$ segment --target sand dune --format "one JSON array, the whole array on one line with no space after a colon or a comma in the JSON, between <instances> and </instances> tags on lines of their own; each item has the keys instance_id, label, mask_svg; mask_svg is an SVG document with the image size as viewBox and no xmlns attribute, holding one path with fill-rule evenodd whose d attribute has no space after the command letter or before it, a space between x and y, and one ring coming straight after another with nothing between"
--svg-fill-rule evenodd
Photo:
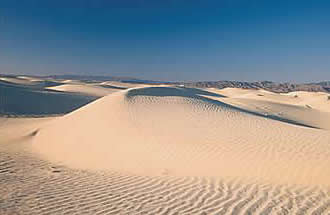
<instances>
[{"instance_id":1,"label":"sand dune","mask_svg":"<svg viewBox=\"0 0 330 215\"><path fill-rule=\"evenodd\" d=\"M245 178L276 183L289 183L311 185L324 185L329 186L330 174L328 167L330 163L330 149L328 145L330 141L330 132L320 129L310 128L306 126L298 126L299 122L288 123L281 119L272 118L205 97L210 95L204 92L191 89L158 87L143 88L127 90L113 94L98 100L72 113L58 119L41 129L35 137L33 143L36 150L49 159L61 162L72 167L92 169L109 169L134 173L152 175L206 176L236 178Z\"/></svg>"},{"instance_id":2,"label":"sand dune","mask_svg":"<svg viewBox=\"0 0 330 215\"><path fill-rule=\"evenodd\" d=\"M2 144L7 143L13 141L17 141L25 138L30 136L32 136L30 135L44 125L43 124L56 118L54 117L30 118L12 118L0 117L0 140L1 138L0 144Z\"/></svg>"},{"instance_id":3,"label":"sand dune","mask_svg":"<svg viewBox=\"0 0 330 215\"><path fill-rule=\"evenodd\" d=\"M280 103L285 104L301 106L315 109L319 110L323 112L330 112L330 100L329 98L330 94L322 92L304 92L302 91L286 93L281 94L277 93L270 92L263 90L251 90L232 88L226 88L221 90L217 89L207 89L211 92L216 92L221 94L230 98L236 98L240 99L241 98L250 99Z\"/></svg>"},{"instance_id":4,"label":"sand dune","mask_svg":"<svg viewBox=\"0 0 330 215\"><path fill-rule=\"evenodd\" d=\"M0 181L4 182L0 186L1 201L0 214L38 214L42 215L51 214L162 214L267 214L329 214L330 201L329 190L313 187L286 185L260 184L252 181L228 180L194 177L153 177L142 175L127 174L120 172L93 172L77 170L36 159L34 154L24 152L24 145L12 145L4 151L4 147L0 147ZM14 148L20 148L20 153Z\"/></svg>"},{"instance_id":5,"label":"sand dune","mask_svg":"<svg viewBox=\"0 0 330 215\"><path fill-rule=\"evenodd\" d=\"M312 108L304 106L304 98L313 97L314 94L298 95L282 95L261 91L247 91L228 89L221 90L211 89L206 90L175 87L141 87L119 91L101 98L64 116L49 118L0 118L0 214L314 214L330 214L330 168L330 134L327 118L320 120L328 113L319 109L315 102Z\"/></svg>"},{"instance_id":6,"label":"sand dune","mask_svg":"<svg viewBox=\"0 0 330 215\"><path fill-rule=\"evenodd\" d=\"M108 95L119 90L120 89L105 88L95 85L90 84L86 84L80 83L82 84L65 84L53 87L49 87L46 89L49 89L57 91L65 92L78 93L87 95L98 96L102 97L103 96Z\"/></svg>"},{"instance_id":7,"label":"sand dune","mask_svg":"<svg viewBox=\"0 0 330 215\"><path fill-rule=\"evenodd\" d=\"M78 93L82 94L95 96L102 97L118 91L127 89L132 88L138 88L151 86L147 84L140 84L128 83L113 81L108 81L100 83L94 84L89 84L81 82L77 82L69 80L66 80L63 85L56 86L52 87L48 87L47 89L64 92Z\"/></svg>"},{"instance_id":8,"label":"sand dune","mask_svg":"<svg viewBox=\"0 0 330 215\"><path fill-rule=\"evenodd\" d=\"M326 112L330 112L330 94L321 92L309 93L311 92L304 92L300 91L298 92L293 92L286 94L288 96L292 96L299 99L297 103L297 104L311 108L317 109Z\"/></svg>"},{"instance_id":9,"label":"sand dune","mask_svg":"<svg viewBox=\"0 0 330 215\"><path fill-rule=\"evenodd\" d=\"M261 90L250 90L228 88L220 90L214 89L208 89L208 91L222 94L227 97L223 98L209 97L241 108L265 115L279 117L289 120L299 122L314 127L330 130L330 103L328 99L328 94L324 93L304 92L294 92L286 94L279 94Z\"/></svg>"},{"instance_id":10,"label":"sand dune","mask_svg":"<svg viewBox=\"0 0 330 215\"><path fill-rule=\"evenodd\" d=\"M17 78L22 79L23 79L33 82L41 82L46 80L34 77L22 76L17 76Z\"/></svg>"},{"instance_id":11,"label":"sand dune","mask_svg":"<svg viewBox=\"0 0 330 215\"><path fill-rule=\"evenodd\" d=\"M112 81L107 81L100 83L100 85L113 87L118 88L125 89L139 87L148 86L147 84L131 83L126 82Z\"/></svg>"},{"instance_id":12,"label":"sand dune","mask_svg":"<svg viewBox=\"0 0 330 215\"><path fill-rule=\"evenodd\" d=\"M260 183L244 180L227 180L214 178L190 177L152 176L130 174L119 172L95 172L72 169L56 164L37 159L35 154L31 153L27 144L17 143L0 147L0 197L1 201L0 214L38 214L42 215L51 214L171 214L275 214L330 214L330 190L320 187ZM66 156L72 156L68 152Z\"/></svg>"},{"instance_id":13,"label":"sand dune","mask_svg":"<svg viewBox=\"0 0 330 215\"><path fill-rule=\"evenodd\" d=\"M64 80L58 80L58 82L68 84L83 84L83 82L79 80L73 80L68 79Z\"/></svg>"},{"instance_id":14,"label":"sand dune","mask_svg":"<svg viewBox=\"0 0 330 215\"><path fill-rule=\"evenodd\" d=\"M0 75L0 81L4 81L10 83L16 84L27 85L33 85L37 83L34 83L38 81L36 81L24 78L22 78L16 77L18 78L10 77L1 77Z\"/></svg>"},{"instance_id":15,"label":"sand dune","mask_svg":"<svg viewBox=\"0 0 330 215\"><path fill-rule=\"evenodd\" d=\"M304 106L296 105L285 104L274 102L266 101L251 99L228 99L227 102L235 106L241 107L247 110L258 112L268 116L282 117L282 118L302 123L303 124L308 125L312 127L330 130L330 113L321 111L316 109L309 108Z\"/></svg>"}]
</instances>

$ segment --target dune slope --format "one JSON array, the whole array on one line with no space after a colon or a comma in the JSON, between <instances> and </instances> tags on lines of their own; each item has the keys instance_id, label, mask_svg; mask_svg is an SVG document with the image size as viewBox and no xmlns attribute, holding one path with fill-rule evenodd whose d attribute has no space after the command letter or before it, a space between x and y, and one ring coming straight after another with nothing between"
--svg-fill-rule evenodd
<instances>
[{"instance_id":1,"label":"dune slope","mask_svg":"<svg viewBox=\"0 0 330 215\"><path fill-rule=\"evenodd\" d=\"M46 88L48 89L63 92L65 92L78 93L88 95L101 97L112 93L118 91L118 89L111 89L100 87L95 85L87 84L64 84L62 85L51 87Z\"/></svg>"},{"instance_id":2,"label":"dune slope","mask_svg":"<svg viewBox=\"0 0 330 215\"><path fill-rule=\"evenodd\" d=\"M225 96L224 98L215 97L211 96L210 98L238 107L270 117L279 117L288 121L293 121L313 127L322 128L320 129L330 130L330 101L327 97L330 95L325 93L305 92L294 92L286 94L282 94L274 93L263 90L251 90L230 88L220 89L222 90L209 88L208 92L219 93Z\"/></svg>"},{"instance_id":3,"label":"dune slope","mask_svg":"<svg viewBox=\"0 0 330 215\"><path fill-rule=\"evenodd\" d=\"M108 169L150 175L206 176L236 178L248 178L279 183L310 184L315 185L329 185L330 177L330 150L328 146L330 139L329 131L300 126L269 118L214 100L204 97L202 92L190 89L159 87L149 87L118 92L100 99L67 115L52 121L38 132L33 141L34 148L46 158L74 167L93 169Z\"/></svg>"}]
</instances>

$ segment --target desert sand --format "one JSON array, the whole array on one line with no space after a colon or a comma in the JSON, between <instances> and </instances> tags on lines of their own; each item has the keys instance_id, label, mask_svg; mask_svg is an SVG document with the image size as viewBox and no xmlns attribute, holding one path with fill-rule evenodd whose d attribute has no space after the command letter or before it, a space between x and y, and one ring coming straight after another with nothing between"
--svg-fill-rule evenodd
<instances>
[{"instance_id":1,"label":"desert sand","mask_svg":"<svg viewBox=\"0 0 330 215\"><path fill-rule=\"evenodd\" d=\"M31 78L29 78L22 76L24 77L19 76L21 77L1 77L0 75L0 81L2 81L15 84L32 85L34 85L36 81L37 83L38 81Z\"/></svg>"},{"instance_id":2,"label":"desert sand","mask_svg":"<svg viewBox=\"0 0 330 215\"><path fill-rule=\"evenodd\" d=\"M116 88L126 89L131 88L142 86L142 88L144 84L130 83L121 82L113 81L106 81L101 83L100 84L100 85L113 87Z\"/></svg>"},{"instance_id":3,"label":"desert sand","mask_svg":"<svg viewBox=\"0 0 330 215\"><path fill-rule=\"evenodd\" d=\"M297 92L286 94L277 94L262 90L224 89L198 89L170 86L117 86L112 83L107 84L120 88L66 115L48 118L0 118L0 181L3 181L0 191L0 214L330 214L330 119L329 115L330 103L325 93Z\"/></svg>"},{"instance_id":4,"label":"desert sand","mask_svg":"<svg viewBox=\"0 0 330 215\"><path fill-rule=\"evenodd\" d=\"M105 88L95 85L90 84L86 84L80 83L82 84L63 84L58 86L50 87L46 88L52 90L64 92L79 93L87 95L98 96L100 97L111 94L112 93L118 91L118 89L115 89Z\"/></svg>"},{"instance_id":5,"label":"desert sand","mask_svg":"<svg viewBox=\"0 0 330 215\"><path fill-rule=\"evenodd\" d=\"M77 81L70 80L66 80L62 82L63 84L58 86L48 87L46 89L63 92L78 93L86 95L101 97L111 94L118 91L136 87L145 87L150 85L144 84L139 84L127 83L115 81L111 81L93 84L85 83Z\"/></svg>"},{"instance_id":6,"label":"desert sand","mask_svg":"<svg viewBox=\"0 0 330 215\"><path fill-rule=\"evenodd\" d=\"M17 78L22 79L23 79L33 82L40 82L45 80L43 79L34 77L24 76L17 76Z\"/></svg>"}]
</instances>

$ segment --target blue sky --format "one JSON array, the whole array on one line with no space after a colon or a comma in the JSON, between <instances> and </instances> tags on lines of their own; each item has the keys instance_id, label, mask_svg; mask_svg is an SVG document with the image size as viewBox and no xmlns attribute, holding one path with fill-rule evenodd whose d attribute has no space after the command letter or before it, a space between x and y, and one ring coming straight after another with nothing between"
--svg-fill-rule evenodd
<instances>
[{"instance_id":1,"label":"blue sky","mask_svg":"<svg viewBox=\"0 0 330 215\"><path fill-rule=\"evenodd\" d=\"M221 1L205 0L166 0L161 1L141 0L114 1L60 0L56 1L38 0L1 0L0 5L0 73L37 75L64 74L129 76L138 78L170 81L179 80L241 80L248 81L263 80L305 82L323 80L330 80L330 1L282 1L232 0Z\"/></svg>"}]
</instances>

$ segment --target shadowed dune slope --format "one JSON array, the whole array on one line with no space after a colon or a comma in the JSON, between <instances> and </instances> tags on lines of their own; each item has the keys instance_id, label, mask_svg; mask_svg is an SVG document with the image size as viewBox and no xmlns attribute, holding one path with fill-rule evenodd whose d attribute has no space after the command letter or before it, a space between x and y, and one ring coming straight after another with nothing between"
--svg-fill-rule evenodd
<instances>
[{"instance_id":1,"label":"shadowed dune slope","mask_svg":"<svg viewBox=\"0 0 330 215\"><path fill-rule=\"evenodd\" d=\"M61 114L68 113L96 99L94 96L76 95L45 90L37 88L32 88L21 86L17 86L4 84L0 83L0 115L34 115L36 116L54 114Z\"/></svg>"},{"instance_id":2,"label":"shadowed dune slope","mask_svg":"<svg viewBox=\"0 0 330 215\"><path fill-rule=\"evenodd\" d=\"M286 94L282 94L274 93L263 90L251 90L230 88L222 89L221 90L209 88L208 91L226 96L225 98L210 96L210 98L241 108L267 116L284 119L284 121L293 122L327 130L330 130L330 99L327 99L330 95L326 93L304 92L294 92Z\"/></svg>"},{"instance_id":3,"label":"shadowed dune slope","mask_svg":"<svg viewBox=\"0 0 330 215\"><path fill-rule=\"evenodd\" d=\"M73 112L50 122L39 130L33 138L33 148L45 158L77 168L90 169L104 169L149 175L207 176L227 178L248 178L279 183L287 183L330 186L330 147L330 135L328 131L298 125L274 119L221 102L205 97L209 95L201 90L166 87L150 87L126 90L109 95L91 103Z\"/></svg>"}]
</instances>

